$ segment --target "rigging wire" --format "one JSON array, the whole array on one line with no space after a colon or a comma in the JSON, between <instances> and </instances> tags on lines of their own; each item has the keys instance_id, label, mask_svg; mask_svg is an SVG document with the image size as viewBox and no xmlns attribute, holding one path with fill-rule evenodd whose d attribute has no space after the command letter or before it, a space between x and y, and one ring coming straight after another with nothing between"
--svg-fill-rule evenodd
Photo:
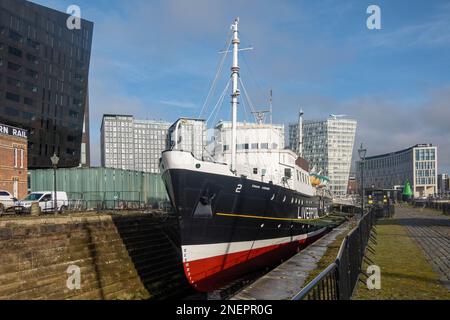
<instances>
[{"instance_id":1,"label":"rigging wire","mask_svg":"<svg viewBox=\"0 0 450 320\"><path fill-rule=\"evenodd\" d=\"M221 106L226 93L230 85L231 81L231 79L229 79L229 80L219 99L215 106L214 107L211 113L206 122L207 123L208 123L215 112L219 106Z\"/></svg>"},{"instance_id":2,"label":"rigging wire","mask_svg":"<svg viewBox=\"0 0 450 320\"><path fill-rule=\"evenodd\" d=\"M227 42L228 44L219 65L215 75L215 77L209 91L207 96L200 113L198 118L201 118L206 107L208 102L216 88L218 79L220 74L221 73L227 56L231 46L232 42L231 31L226 39L230 38Z\"/></svg>"},{"instance_id":3,"label":"rigging wire","mask_svg":"<svg viewBox=\"0 0 450 320\"><path fill-rule=\"evenodd\" d=\"M217 110L217 112L216 112L214 117L211 123L213 124L216 123L216 120L220 112L220 109L223 104L223 103L225 96L226 95L224 95L221 100L219 104L219 108Z\"/></svg>"},{"instance_id":4,"label":"rigging wire","mask_svg":"<svg viewBox=\"0 0 450 320\"><path fill-rule=\"evenodd\" d=\"M241 78L239 77L240 82L243 90L244 91L244 95L247 100L248 103L250 107L252 112L255 113L256 113L256 109L255 109L253 104L249 96L245 86ZM256 121L256 118L255 119Z\"/></svg>"},{"instance_id":5,"label":"rigging wire","mask_svg":"<svg viewBox=\"0 0 450 320\"><path fill-rule=\"evenodd\" d=\"M257 79L254 75L254 73L248 62L245 54L240 55L242 56L245 66L245 68L247 71L249 76L253 81L258 90L262 97L265 95L264 91L261 86Z\"/></svg>"}]
</instances>

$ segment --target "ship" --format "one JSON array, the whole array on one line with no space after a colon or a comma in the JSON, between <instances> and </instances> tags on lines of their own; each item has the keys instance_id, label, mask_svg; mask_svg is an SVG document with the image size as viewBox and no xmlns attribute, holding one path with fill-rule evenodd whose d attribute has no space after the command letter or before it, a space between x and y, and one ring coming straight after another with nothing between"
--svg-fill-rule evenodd
<instances>
[{"instance_id":1,"label":"ship","mask_svg":"<svg viewBox=\"0 0 450 320\"><path fill-rule=\"evenodd\" d=\"M250 123L237 122L237 110L240 96L239 79L239 18L232 25L233 64L231 68L231 100L232 118L230 122L220 122L216 128L217 133L213 156L202 157L180 147L178 132L183 120L174 124L175 134L171 147L161 154L160 171L175 214L179 217L182 262L187 280L199 292L211 292L219 289L249 273L274 266L298 253L301 249L323 236L331 228L316 222L330 213L331 199L318 191L312 182L317 176L312 177L309 172L308 163L297 153L284 147L284 127L262 122ZM301 134L302 112L300 116L299 134Z\"/></svg>"}]
</instances>

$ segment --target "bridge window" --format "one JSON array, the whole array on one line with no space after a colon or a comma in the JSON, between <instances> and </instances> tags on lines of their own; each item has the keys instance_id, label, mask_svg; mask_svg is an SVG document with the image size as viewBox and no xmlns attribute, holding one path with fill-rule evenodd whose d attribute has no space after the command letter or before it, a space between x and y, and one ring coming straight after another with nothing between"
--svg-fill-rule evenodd
<instances>
[{"instance_id":1,"label":"bridge window","mask_svg":"<svg viewBox=\"0 0 450 320\"><path fill-rule=\"evenodd\" d=\"M292 173L290 168L285 168L284 173L285 177L290 178L292 177Z\"/></svg>"}]
</instances>

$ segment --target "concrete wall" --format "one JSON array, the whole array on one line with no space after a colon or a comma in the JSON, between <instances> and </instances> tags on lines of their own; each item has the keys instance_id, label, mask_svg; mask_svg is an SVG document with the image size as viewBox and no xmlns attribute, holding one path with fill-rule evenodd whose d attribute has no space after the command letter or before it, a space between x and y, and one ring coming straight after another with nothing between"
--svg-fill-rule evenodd
<instances>
[{"instance_id":1,"label":"concrete wall","mask_svg":"<svg viewBox=\"0 0 450 320\"><path fill-rule=\"evenodd\" d=\"M177 297L191 290L185 279L178 247L177 221L170 219L164 222L159 218L155 218L148 214L124 214L116 215L102 214L100 215L82 215L67 217L12 218L0 220L0 299L150 299ZM70 265L77 265L81 271L81 290L70 290L66 283L70 275L66 271Z\"/></svg>"}]
</instances>

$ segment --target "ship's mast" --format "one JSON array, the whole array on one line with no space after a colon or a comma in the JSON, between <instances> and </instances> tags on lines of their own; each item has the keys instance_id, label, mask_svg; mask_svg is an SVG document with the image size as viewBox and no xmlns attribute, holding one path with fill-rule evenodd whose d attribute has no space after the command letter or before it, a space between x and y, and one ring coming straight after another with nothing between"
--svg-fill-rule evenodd
<instances>
[{"instance_id":1,"label":"ship's mast","mask_svg":"<svg viewBox=\"0 0 450 320\"><path fill-rule=\"evenodd\" d=\"M302 157L303 155L303 113L304 115L303 109L300 109L299 117L298 130L298 140L297 153L299 157Z\"/></svg>"},{"instance_id":2,"label":"ship's mast","mask_svg":"<svg viewBox=\"0 0 450 320\"><path fill-rule=\"evenodd\" d=\"M231 69L232 73L232 95L231 93L232 101L232 132L231 151L232 155L231 164L231 171L236 172L236 155L237 133L237 115L238 99L240 92L238 87L239 73L240 70L238 60L239 45L240 43L238 31L239 18L237 18L231 27L233 32L233 64Z\"/></svg>"}]
</instances>

